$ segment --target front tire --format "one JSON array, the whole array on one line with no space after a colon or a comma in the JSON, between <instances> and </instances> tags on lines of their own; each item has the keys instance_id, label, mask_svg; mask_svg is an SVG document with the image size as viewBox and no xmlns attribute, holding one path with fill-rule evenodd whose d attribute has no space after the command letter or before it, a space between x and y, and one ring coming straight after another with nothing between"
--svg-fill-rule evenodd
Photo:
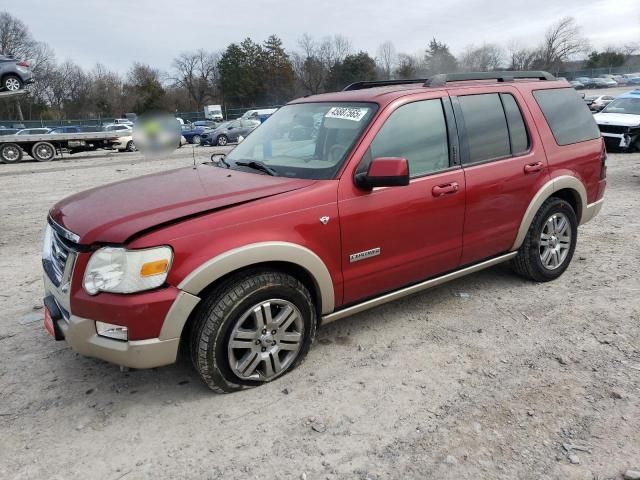
<instances>
[{"instance_id":1,"label":"front tire","mask_svg":"<svg viewBox=\"0 0 640 480\"><path fill-rule=\"evenodd\" d=\"M201 137L198 135L194 135L192 138L192 144L199 145Z\"/></svg>"},{"instance_id":2,"label":"front tire","mask_svg":"<svg viewBox=\"0 0 640 480\"><path fill-rule=\"evenodd\" d=\"M289 372L302 362L315 337L317 324L316 310L308 289L294 277L278 271L261 271L255 270L232 276L211 292L196 313L190 339L192 360L196 369L208 387L221 394L257 386L275 379Z\"/></svg>"},{"instance_id":3,"label":"front tire","mask_svg":"<svg viewBox=\"0 0 640 480\"><path fill-rule=\"evenodd\" d=\"M220 146L226 146L228 143L228 139L226 135L219 135L218 139L217 140L217 145Z\"/></svg>"},{"instance_id":4,"label":"front tire","mask_svg":"<svg viewBox=\"0 0 640 480\"><path fill-rule=\"evenodd\" d=\"M515 271L526 278L539 282L551 281L559 277L568 268L574 253L577 241L578 229L577 217L571 205L565 200L555 197L550 197L542 205L536 214L530 226L524 241L513 261L513 266Z\"/></svg>"},{"instance_id":5,"label":"front tire","mask_svg":"<svg viewBox=\"0 0 640 480\"><path fill-rule=\"evenodd\" d=\"M136 152L137 150L137 149L132 139L126 145L126 151L129 152Z\"/></svg>"}]
</instances>

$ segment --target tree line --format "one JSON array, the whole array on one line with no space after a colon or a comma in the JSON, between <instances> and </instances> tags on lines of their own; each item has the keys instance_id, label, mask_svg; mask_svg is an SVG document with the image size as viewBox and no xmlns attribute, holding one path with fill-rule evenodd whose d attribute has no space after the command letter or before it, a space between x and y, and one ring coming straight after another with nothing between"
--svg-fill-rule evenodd
<instances>
[{"instance_id":1,"label":"tree line","mask_svg":"<svg viewBox=\"0 0 640 480\"><path fill-rule=\"evenodd\" d=\"M640 48L638 44L607 48L603 51L592 51L578 24L572 17L566 17L549 26L537 46L529 47L512 40L506 46L490 43L468 46L455 56L447 44L435 38L428 41L424 50L414 54L398 52L391 41L382 42L373 55L365 51L356 51L348 38L340 34L320 39L305 34L300 37L295 49L287 50L278 36L272 35L260 43L247 38L222 50L207 50L185 51L173 60L169 71L163 71L147 64L135 62L124 76L99 63L90 69L84 69L71 60L57 61L54 53L48 45L35 39L25 23L7 12L0 12L0 53L29 61L37 82L27 87L29 94L17 102L0 102L0 118L15 118L19 107L26 119L58 119L116 117L128 112L168 111L173 112L202 111L203 105L223 103L227 108L278 105L300 96L338 90L355 81L402 78L421 78L438 73L462 71L523 70L545 70L556 73L562 71L569 61L582 58L580 65L588 68L615 67L627 64L640 66L636 53Z\"/></svg>"}]
</instances>

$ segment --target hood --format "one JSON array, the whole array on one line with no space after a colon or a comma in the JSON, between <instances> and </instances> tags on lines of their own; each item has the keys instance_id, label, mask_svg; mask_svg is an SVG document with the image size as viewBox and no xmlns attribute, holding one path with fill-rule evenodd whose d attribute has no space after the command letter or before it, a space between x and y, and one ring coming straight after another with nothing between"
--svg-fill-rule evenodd
<instances>
[{"instance_id":1,"label":"hood","mask_svg":"<svg viewBox=\"0 0 640 480\"><path fill-rule=\"evenodd\" d=\"M75 194L57 203L50 211L51 218L57 223L79 236L81 244L90 244L96 242L123 243L135 234L162 224L183 218L299 189L314 184L314 180L284 178L225 169L201 164L197 169L190 167L153 174L107 185Z\"/></svg>"},{"instance_id":2,"label":"hood","mask_svg":"<svg viewBox=\"0 0 640 480\"><path fill-rule=\"evenodd\" d=\"M631 127L640 125L640 115L629 114L615 113L598 113L593 116L597 124L602 125L609 125L624 126Z\"/></svg>"}]
</instances>

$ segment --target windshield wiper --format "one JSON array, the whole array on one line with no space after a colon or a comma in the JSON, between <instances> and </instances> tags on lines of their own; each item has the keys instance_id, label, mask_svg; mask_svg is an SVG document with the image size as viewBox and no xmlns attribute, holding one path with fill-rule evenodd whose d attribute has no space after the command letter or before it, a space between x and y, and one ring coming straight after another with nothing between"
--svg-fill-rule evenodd
<instances>
[{"instance_id":1,"label":"windshield wiper","mask_svg":"<svg viewBox=\"0 0 640 480\"><path fill-rule=\"evenodd\" d=\"M273 176L277 176L278 174L276 170L268 166L264 163L256 160L250 161L235 161L236 166L242 166L250 168L261 171L269 175Z\"/></svg>"}]
</instances>

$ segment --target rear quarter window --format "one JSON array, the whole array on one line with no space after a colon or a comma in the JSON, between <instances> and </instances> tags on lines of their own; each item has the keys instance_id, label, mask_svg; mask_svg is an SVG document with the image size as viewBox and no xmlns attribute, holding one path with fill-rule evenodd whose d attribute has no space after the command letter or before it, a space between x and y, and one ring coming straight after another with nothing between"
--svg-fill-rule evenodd
<instances>
[{"instance_id":1,"label":"rear quarter window","mask_svg":"<svg viewBox=\"0 0 640 480\"><path fill-rule=\"evenodd\" d=\"M600 132L587 105L572 88L563 88L561 89L537 90L533 94L551 130L558 145L567 145L591 140L600 137Z\"/></svg>"}]
</instances>

